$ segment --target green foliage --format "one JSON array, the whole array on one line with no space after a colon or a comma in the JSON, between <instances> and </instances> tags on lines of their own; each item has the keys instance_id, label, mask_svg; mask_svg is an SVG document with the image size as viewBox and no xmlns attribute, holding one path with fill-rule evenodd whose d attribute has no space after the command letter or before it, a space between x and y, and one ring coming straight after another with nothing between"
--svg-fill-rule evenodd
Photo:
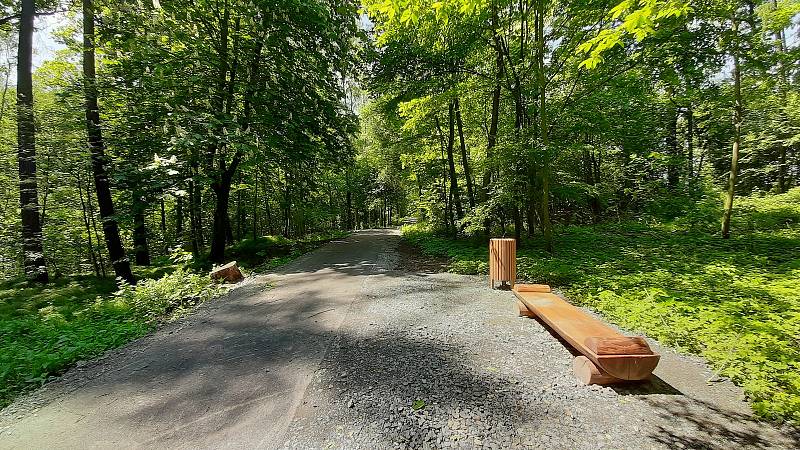
<instances>
[{"instance_id":1,"label":"green foliage","mask_svg":"<svg viewBox=\"0 0 800 450\"><path fill-rule=\"evenodd\" d=\"M800 422L800 219L800 187L786 194L744 198L734 220L734 228L749 231L730 240L724 240L688 225L685 220L662 222L651 219L645 222L565 227L557 238L555 255L547 255L540 239L524 242L518 253L518 277L523 280L559 286L570 299L601 312L608 320L633 331L641 332L679 350L699 354L707 358L717 373L730 378L744 389L756 412L766 418ZM487 250L483 242L448 239L434 235L422 225L403 228L405 239L433 255L450 257L452 270L459 273L486 273ZM715 200L716 209L707 209L701 201L698 211L689 211L687 216L711 215L708 219L694 221L700 223L717 223L719 203Z\"/></svg>"},{"instance_id":2,"label":"green foliage","mask_svg":"<svg viewBox=\"0 0 800 450\"><path fill-rule=\"evenodd\" d=\"M123 308L130 308L137 320L150 321L165 317L175 317L183 314L192 307L209 299L219 294L221 290L211 281L209 276L190 272L181 267L173 272L158 279L150 279L142 280L134 286L124 283L119 288L113 295L113 301Z\"/></svg>"},{"instance_id":3,"label":"green foliage","mask_svg":"<svg viewBox=\"0 0 800 450\"><path fill-rule=\"evenodd\" d=\"M617 46L622 46L624 37L633 36L637 41L641 41L655 33L659 22L673 17L677 18L688 15L691 10L689 0L623 0L610 10L607 18L609 23L613 24L612 28L603 29L594 37L581 44L576 50L580 53L584 54L588 57L580 63L580 67L584 67L591 70L597 67L603 60L602 54Z\"/></svg>"},{"instance_id":4,"label":"green foliage","mask_svg":"<svg viewBox=\"0 0 800 450\"><path fill-rule=\"evenodd\" d=\"M256 239L245 239L233 245L229 250L230 258L237 261L242 268L251 269L261 271L273 269L332 240L346 236L349 233L338 231L329 231L310 234L299 239L290 239L283 236L263 236Z\"/></svg>"},{"instance_id":5,"label":"green foliage","mask_svg":"<svg viewBox=\"0 0 800 450\"><path fill-rule=\"evenodd\" d=\"M25 282L13 280L0 284L0 407L6 406L19 393L39 386L54 376L59 375L78 361L85 360L122 345L145 334L152 329L158 320L168 320L183 314L191 307L221 292L219 287L211 282L208 276L192 273L181 267L156 279L144 279L136 286L124 285L118 290L113 279L82 276L61 278L46 286L29 286Z\"/></svg>"}]
</instances>

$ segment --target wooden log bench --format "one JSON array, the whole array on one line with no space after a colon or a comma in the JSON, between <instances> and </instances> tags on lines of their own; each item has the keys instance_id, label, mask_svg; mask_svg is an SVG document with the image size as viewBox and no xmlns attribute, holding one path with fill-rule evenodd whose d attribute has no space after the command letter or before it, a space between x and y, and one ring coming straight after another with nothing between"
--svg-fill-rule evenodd
<instances>
[{"instance_id":1,"label":"wooden log bench","mask_svg":"<svg viewBox=\"0 0 800 450\"><path fill-rule=\"evenodd\" d=\"M585 384L609 384L648 379L659 362L660 356L652 351L646 341L640 337L626 337L607 325L552 293L549 286L517 284L513 290L521 316L537 317L581 354L573 362L573 370L578 379Z\"/></svg>"}]
</instances>

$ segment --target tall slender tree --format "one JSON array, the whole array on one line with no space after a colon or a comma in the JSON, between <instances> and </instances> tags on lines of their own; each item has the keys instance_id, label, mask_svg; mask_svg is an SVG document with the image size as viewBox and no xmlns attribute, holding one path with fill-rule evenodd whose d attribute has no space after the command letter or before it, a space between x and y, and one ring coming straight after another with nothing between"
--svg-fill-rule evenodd
<instances>
[{"instance_id":1,"label":"tall slender tree","mask_svg":"<svg viewBox=\"0 0 800 450\"><path fill-rule=\"evenodd\" d=\"M454 128L455 118L455 102L450 100L448 112L448 125L447 156L447 160L449 172L450 188L450 192L453 198L457 217L459 220L463 219L464 215L460 197L460 192L458 184L453 152L454 148L455 134Z\"/></svg>"},{"instance_id":2,"label":"tall slender tree","mask_svg":"<svg viewBox=\"0 0 800 450\"><path fill-rule=\"evenodd\" d=\"M18 138L19 188L22 228L22 245L24 256L24 269L27 278L32 281L46 283L49 277L43 252L42 235L38 197L35 131L33 104L32 71L32 47L34 26L35 6L34 0L22 0L19 27L19 40L17 70L17 116Z\"/></svg>"},{"instance_id":3,"label":"tall slender tree","mask_svg":"<svg viewBox=\"0 0 800 450\"><path fill-rule=\"evenodd\" d=\"M743 103L741 87L740 42L739 30L740 26L740 20L736 17L737 11L733 11L734 16L732 20L733 46L732 54L733 60L734 117L733 121L734 131L731 159L731 163L727 191L725 197L724 208L721 231L724 239L730 238L730 226L734 200L738 171L739 156L741 143L741 134L743 118Z\"/></svg>"},{"instance_id":4,"label":"tall slender tree","mask_svg":"<svg viewBox=\"0 0 800 450\"><path fill-rule=\"evenodd\" d=\"M461 113L461 107L459 98L455 98L454 102L456 119L458 130L462 163L463 168L466 180L466 184L469 204L471 209L475 207L475 200L472 177L468 154L467 153L466 145L463 128L463 121Z\"/></svg>"},{"instance_id":5,"label":"tall slender tree","mask_svg":"<svg viewBox=\"0 0 800 450\"><path fill-rule=\"evenodd\" d=\"M98 204L103 225L104 236L110 259L116 276L130 283L135 282L120 236L118 224L115 215L109 180L107 165L108 161L105 150L100 121L96 80L95 55L95 22L93 0L83 0L83 76L85 100L85 109L88 143L91 154L92 168Z\"/></svg>"}]
</instances>

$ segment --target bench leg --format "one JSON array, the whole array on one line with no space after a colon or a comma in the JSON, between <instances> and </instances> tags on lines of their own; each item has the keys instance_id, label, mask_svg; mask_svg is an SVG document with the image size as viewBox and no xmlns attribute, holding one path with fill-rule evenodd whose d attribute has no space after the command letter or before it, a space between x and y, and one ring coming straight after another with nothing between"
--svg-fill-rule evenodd
<instances>
[{"instance_id":1,"label":"bench leg","mask_svg":"<svg viewBox=\"0 0 800 450\"><path fill-rule=\"evenodd\" d=\"M604 385L618 383L623 381L606 373L600 369L590 360L584 356L577 356L573 362L573 371L579 381L586 385L595 384Z\"/></svg>"},{"instance_id":2,"label":"bench leg","mask_svg":"<svg viewBox=\"0 0 800 450\"><path fill-rule=\"evenodd\" d=\"M518 300L516 301L519 312L519 317L526 317L531 318L535 317L535 314L531 311L529 310L525 304Z\"/></svg>"}]
</instances>

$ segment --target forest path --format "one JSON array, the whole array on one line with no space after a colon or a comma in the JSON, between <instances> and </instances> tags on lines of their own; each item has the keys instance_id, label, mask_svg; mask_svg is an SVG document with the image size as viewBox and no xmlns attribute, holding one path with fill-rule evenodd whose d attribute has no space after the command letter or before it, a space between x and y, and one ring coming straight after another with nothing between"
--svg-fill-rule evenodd
<instances>
[{"instance_id":1,"label":"forest path","mask_svg":"<svg viewBox=\"0 0 800 450\"><path fill-rule=\"evenodd\" d=\"M489 290L485 278L436 273L437 266L399 244L399 233L391 230L367 230L329 244L268 275L250 279L226 297L210 302L189 318L166 327L95 362L73 369L61 379L6 409L0 419L0 448L346 448L645 448L792 448L798 443L790 431L754 421L738 389L728 382L706 383L711 374L700 359L681 356L653 344L664 356L653 383L626 388L581 387L571 374L571 353L535 320L518 318L511 293Z\"/></svg>"}]
</instances>

